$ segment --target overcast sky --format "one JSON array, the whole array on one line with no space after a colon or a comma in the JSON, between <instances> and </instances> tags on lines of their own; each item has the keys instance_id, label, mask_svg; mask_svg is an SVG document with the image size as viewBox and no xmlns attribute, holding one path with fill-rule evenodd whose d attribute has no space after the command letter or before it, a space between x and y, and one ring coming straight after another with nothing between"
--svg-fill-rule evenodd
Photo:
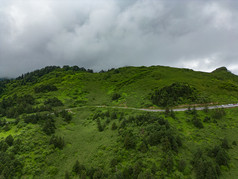
<instances>
[{"instance_id":1,"label":"overcast sky","mask_svg":"<svg viewBox=\"0 0 238 179\"><path fill-rule=\"evenodd\" d=\"M238 0L0 0L0 77L6 76L11 77L15 77L21 74L49 65L77 65L81 67L90 68L98 70L131 65L140 66L163 65L177 67L184 67L202 71L211 71L220 66L225 66L234 73L238 74Z\"/></svg>"}]
</instances>

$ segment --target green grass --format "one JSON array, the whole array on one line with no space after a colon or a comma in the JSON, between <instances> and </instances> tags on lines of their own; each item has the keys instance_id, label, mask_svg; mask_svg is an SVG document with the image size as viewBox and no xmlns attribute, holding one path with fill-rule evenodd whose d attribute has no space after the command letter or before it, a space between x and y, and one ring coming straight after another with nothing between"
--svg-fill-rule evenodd
<instances>
[{"instance_id":1,"label":"green grass","mask_svg":"<svg viewBox=\"0 0 238 179\"><path fill-rule=\"evenodd\" d=\"M99 111L106 112L108 109L110 112L114 111L118 114L125 113L125 118L148 113L131 109L119 109L111 107L127 107L142 108L157 107L152 104L150 97L154 90L163 88L177 82L183 82L187 83L198 90L201 95L209 99L211 103L225 104L226 103L237 103L238 99L237 87L238 85L238 77L223 69L219 69L212 73L197 72L192 70L158 66L151 67L125 67L103 73L94 73L67 71L58 69L40 77L36 83L27 83L21 86L20 81L14 80L7 84L5 91L2 95L0 101L4 98L17 94L19 96L26 94L30 94L35 97L37 102L35 106L43 104L46 99L56 97L64 103L63 107L53 108L57 111L70 108L73 113L73 118L71 122L67 123L60 117L55 117L56 123L56 130L55 135L63 137L65 141L65 145L63 149L54 149L53 145L49 145L50 137L45 134L42 130L42 126L38 124L27 124L23 122L22 116L20 116L20 121L16 126L14 123L15 119L6 119L9 124L9 130L5 131L2 126L0 134L0 139L4 141L7 136L11 135L16 139L22 139L23 149L20 153L16 155L24 164L23 169L23 178L63 178L67 170L73 178L79 178L71 172L76 160L87 167L102 168L105 173L111 174L113 169L110 166L111 161L116 158L120 161L117 167L118 172L129 166L134 166L138 161L142 160L144 166L141 173L151 172L154 163L157 170L154 175L158 178L164 176L168 178L195 178L193 167L190 163L197 148L211 148L215 145L220 144L223 139L227 138L230 148L228 152L231 159L228 167L222 166L221 169L222 173L221 178L236 178L238 175L238 146L232 144L235 140L238 144L238 108L225 109L226 114L223 118L215 120L218 122L203 122L204 117L214 115L211 109L207 114L203 111L197 111L197 118L201 119L204 128L199 129L193 125L193 116L184 112L175 112L175 119L160 112L155 113L149 112L153 116L166 118L170 124L175 133L181 136L183 143L182 147L178 148L178 153L172 152L175 165L172 173L168 174L161 168L161 163L166 155L163 151L162 145L152 146L148 146L148 151L144 153L139 150L143 137L142 133L147 124L144 126L137 126L135 122L129 123L125 130L131 131L136 136L135 140L137 141L135 149L125 149L121 135L122 129L111 130L112 123L115 122L118 127L123 122L118 119L111 121L102 132L98 132L97 121L92 119L93 115ZM35 93L33 88L43 84L54 84L59 90L46 93ZM187 162L184 172L180 172L177 168L178 162L183 159ZM112 101L112 95L116 92L122 96L117 100ZM102 124L106 123L106 118L101 120ZM53 111L48 113L53 116ZM99 108L95 106L106 106Z\"/></svg>"}]
</instances>

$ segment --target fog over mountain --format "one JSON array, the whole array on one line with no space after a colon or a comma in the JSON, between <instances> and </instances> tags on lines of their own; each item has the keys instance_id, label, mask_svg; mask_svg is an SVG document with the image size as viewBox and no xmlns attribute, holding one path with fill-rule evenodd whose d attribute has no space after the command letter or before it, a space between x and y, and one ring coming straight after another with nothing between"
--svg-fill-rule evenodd
<instances>
[{"instance_id":1,"label":"fog over mountain","mask_svg":"<svg viewBox=\"0 0 238 179\"><path fill-rule=\"evenodd\" d=\"M140 66L162 65L191 68L195 70L207 71L211 71L220 66L225 66L234 73L238 75L238 20L238 1L234 0L137 0L43 0L39 1L31 0L9 0L0 2L0 77L15 77L23 73L30 71L49 65L77 65L98 70L129 65Z\"/></svg>"}]
</instances>

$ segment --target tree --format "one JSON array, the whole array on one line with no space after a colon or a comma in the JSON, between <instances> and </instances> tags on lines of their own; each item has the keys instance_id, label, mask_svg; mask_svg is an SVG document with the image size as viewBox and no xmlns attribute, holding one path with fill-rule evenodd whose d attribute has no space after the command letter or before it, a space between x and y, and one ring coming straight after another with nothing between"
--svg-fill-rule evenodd
<instances>
[{"instance_id":1,"label":"tree","mask_svg":"<svg viewBox=\"0 0 238 179\"><path fill-rule=\"evenodd\" d=\"M6 143L10 146L12 146L14 141L14 137L13 139L12 135L8 135L5 140Z\"/></svg>"},{"instance_id":2,"label":"tree","mask_svg":"<svg viewBox=\"0 0 238 179\"><path fill-rule=\"evenodd\" d=\"M65 179L70 179L70 175L68 171L66 171L65 174Z\"/></svg>"},{"instance_id":3,"label":"tree","mask_svg":"<svg viewBox=\"0 0 238 179\"><path fill-rule=\"evenodd\" d=\"M77 160L74 165L72 171L73 172L77 174L81 173L80 172L80 165L78 160Z\"/></svg>"},{"instance_id":4,"label":"tree","mask_svg":"<svg viewBox=\"0 0 238 179\"><path fill-rule=\"evenodd\" d=\"M127 133L124 139L124 147L127 149L131 149L135 148L135 142L132 134L131 133Z\"/></svg>"},{"instance_id":5,"label":"tree","mask_svg":"<svg viewBox=\"0 0 238 179\"><path fill-rule=\"evenodd\" d=\"M63 149L63 148L65 144L64 139L62 137L56 136L53 135L50 140L50 144L54 145L55 148Z\"/></svg>"},{"instance_id":6,"label":"tree","mask_svg":"<svg viewBox=\"0 0 238 179\"><path fill-rule=\"evenodd\" d=\"M173 169L174 165L174 162L172 153L171 153L167 155L163 158L163 159L161 163L161 168L165 169L167 172L167 173L171 173Z\"/></svg>"},{"instance_id":7,"label":"tree","mask_svg":"<svg viewBox=\"0 0 238 179\"><path fill-rule=\"evenodd\" d=\"M55 129L56 129L54 122L54 120L52 119L46 119L45 124L44 122L43 130L47 135L51 135L51 134L55 133Z\"/></svg>"},{"instance_id":8,"label":"tree","mask_svg":"<svg viewBox=\"0 0 238 179\"><path fill-rule=\"evenodd\" d=\"M62 111L61 111L60 115L61 113L61 115L68 124L72 119L72 116L68 111L64 110Z\"/></svg>"},{"instance_id":9,"label":"tree","mask_svg":"<svg viewBox=\"0 0 238 179\"><path fill-rule=\"evenodd\" d=\"M120 94L116 93L115 92L112 96L112 100L115 101L113 100L117 100L122 96Z\"/></svg>"},{"instance_id":10,"label":"tree","mask_svg":"<svg viewBox=\"0 0 238 179\"><path fill-rule=\"evenodd\" d=\"M113 122L111 129L114 130L118 129L117 128L117 126L115 122Z\"/></svg>"},{"instance_id":11,"label":"tree","mask_svg":"<svg viewBox=\"0 0 238 179\"><path fill-rule=\"evenodd\" d=\"M221 147L225 149L229 149L230 148L229 145L227 138L224 138L222 141Z\"/></svg>"},{"instance_id":12,"label":"tree","mask_svg":"<svg viewBox=\"0 0 238 179\"><path fill-rule=\"evenodd\" d=\"M99 132L102 132L104 129L102 125L101 126L101 122L99 118L97 120L97 125Z\"/></svg>"}]
</instances>

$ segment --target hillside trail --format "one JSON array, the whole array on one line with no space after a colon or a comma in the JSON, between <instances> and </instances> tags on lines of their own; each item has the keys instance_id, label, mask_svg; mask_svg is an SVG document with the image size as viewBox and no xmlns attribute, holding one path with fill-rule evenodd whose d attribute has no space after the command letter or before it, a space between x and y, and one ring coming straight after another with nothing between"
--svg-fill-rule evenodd
<instances>
[{"instance_id":1,"label":"hillside trail","mask_svg":"<svg viewBox=\"0 0 238 179\"><path fill-rule=\"evenodd\" d=\"M119 109L123 109L136 110L140 111L155 112L164 112L167 110L165 109L156 109L140 108L127 107L111 106L84 106L80 107L71 108L65 109L73 114L72 110L74 109L81 108L91 107L100 108L104 108ZM203 110L207 108L207 109L211 109L228 108L233 108L238 107L238 103L236 104L230 104L218 105L202 107L195 107L196 110ZM171 108L171 110L176 111L186 111L189 109L187 108ZM192 111L193 107L193 106L190 106Z\"/></svg>"}]
</instances>

